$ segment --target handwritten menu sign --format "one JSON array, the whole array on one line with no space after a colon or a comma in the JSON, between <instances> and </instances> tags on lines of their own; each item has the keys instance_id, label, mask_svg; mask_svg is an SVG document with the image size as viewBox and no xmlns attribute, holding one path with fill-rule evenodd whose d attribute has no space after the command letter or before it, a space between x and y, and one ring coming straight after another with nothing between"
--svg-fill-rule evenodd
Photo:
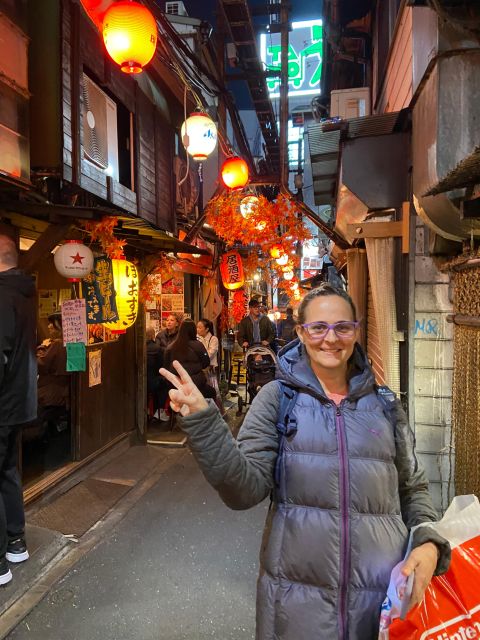
<instances>
[{"instance_id":1,"label":"handwritten menu sign","mask_svg":"<svg viewBox=\"0 0 480 640\"><path fill-rule=\"evenodd\" d=\"M62 305L62 320L63 340L64 346L68 343L75 343L82 342L87 345L88 341L86 318L86 301L82 297L81 299L65 300Z\"/></svg>"}]
</instances>

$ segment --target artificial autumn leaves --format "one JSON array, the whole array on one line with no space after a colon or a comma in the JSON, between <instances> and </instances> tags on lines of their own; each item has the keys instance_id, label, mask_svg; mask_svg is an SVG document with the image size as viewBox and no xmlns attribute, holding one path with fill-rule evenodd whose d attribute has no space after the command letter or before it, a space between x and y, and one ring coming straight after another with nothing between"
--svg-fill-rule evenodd
<instances>
[{"instance_id":1,"label":"artificial autumn leaves","mask_svg":"<svg viewBox=\"0 0 480 640\"><path fill-rule=\"evenodd\" d=\"M250 209L248 216L244 217L240 211L240 203L246 194L233 192L221 194L210 202L206 209L206 219L219 237L223 239L228 247L238 243L243 246L257 245L260 250L250 254L244 264L248 277L252 276L254 271L260 268L265 269L280 282L285 271L298 269L300 259L296 253L297 243L302 243L311 238L311 234L298 213L293 200L282 193L273 203L260 195L257 206ZM276 252L276 245L280 245L289 259L287 265L279 265L272 259L270 251Z\"/></svg>"}]
</instances>

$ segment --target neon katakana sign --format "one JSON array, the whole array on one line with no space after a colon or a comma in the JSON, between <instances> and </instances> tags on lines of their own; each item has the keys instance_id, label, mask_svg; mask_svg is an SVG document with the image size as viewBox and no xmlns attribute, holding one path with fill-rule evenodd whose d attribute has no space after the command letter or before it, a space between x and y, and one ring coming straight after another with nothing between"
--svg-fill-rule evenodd
<instances>
[{"instance_id":1,"label":"neon katakana sign","mask_svg":"<svg viewBox=\"0 0 480 640\"><path fill-rule=\"evenodd\" d=\"M316 95L320 94L320 84L322 68L323 48L323 31L322 20L292 22L292 29L289 33L288 64L289 96ZM281 71L281 46L280 41L281 37L279 33L272 34L261 34L260 39L261 58L267 70L276 71ZM271 77L267 79L267 84L271 98L278 98L280 94L280 77Z\"/></svg>"}]
</instances>

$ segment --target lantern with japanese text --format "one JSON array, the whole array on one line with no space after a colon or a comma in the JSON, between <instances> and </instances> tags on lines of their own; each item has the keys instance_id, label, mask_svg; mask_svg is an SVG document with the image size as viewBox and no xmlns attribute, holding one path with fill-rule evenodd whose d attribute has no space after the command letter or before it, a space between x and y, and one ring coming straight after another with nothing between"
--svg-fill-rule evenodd
<instances>
[{"instance_id":1,"label":"lantern with japanese text","mask_svg":"<svg viewBox=\"0 0 480 640\"><path fill-rule=\"evenodd\" d=\"M60 275L67 278L69 282L77 282L86 276L92 271L94 259L92 251L79 240L68 240L65 244L61 245L56 251L54 255L54 263L56 268Z\"/></svg>"},{"instance_id":2,"label":"lantern with japanese text","mask_svg":"<svg viewBox=\"0 0 480 640\"><path fill-rule=\"evenodd\" d=\"M181 136L182 142L190 156L196 161L200 162L206 160L209 155L214 151L217 143L217 129L215 124L211 118L206 114L201 112L195 112L190 115L181 126Z\"/></svg>"},{"instance_id":3,"label":"lantern with japanese text","mask_svg":"<svg viewBox=\"0 0 480 640\"><path fill-rule=\"evenodd\" d=\"M128 327L132 326L136 320L138 311L139 280L138 273L136 266L130 262L124 259L113 259L112 264L113 276L116 299L117 310L119 319L115 322L104 323L107 328L114 333L124 333Z\"/></svg>"},{"instance_id":4,"label":"lantern with japanese text","mask_svg":"<svg viewBox=\"0 0 480 640\"><path fill-rule=\"evenodd\" d=\"M152 58L155 52L157 41L157 27L155 19L151 12L142 4L133 0L121 0L112 4L106 12L103 21L103 37L106 49L111 57L120 67L123 72L132 74L141 73L144 67Z\"/></svg>"},{"instance_id":5,"label":"lantern with japanese text","mask_svg":"<svg viewBox=\"0 0 480 640\"><path fill-rule=\"evenodd\" d=\"M244 283L244 276L242 260L240 254L235 251L230 251L222 256L222 259L220 265L220 270L223 284L225 288L232 291L241 288Z\"/></svg>"},{"instance_id":6,"label":"lantern with japanese text","mask_svg":"<svg viewBox=\"0 0 480 640\"><path fill-rule=\"evenodd\" d=\"M292 280L294 276L294 272L292 268L293 267L287 266L282 270L283 272L283 278L288 281Z\"/></svg>"},{"instance_id":7,"label":"lantern with japanese text","mask_svg":"<svg viewBox=\"0 0 480 640\"><path fill-rule=\"evenodd\" d=\"M225 186L233 190L241 189L248 183L249 177L249 172L247 163L242 158L235 156L227 159L223 164L221 170L221 177Z\"/></svg>"}]
</instances>

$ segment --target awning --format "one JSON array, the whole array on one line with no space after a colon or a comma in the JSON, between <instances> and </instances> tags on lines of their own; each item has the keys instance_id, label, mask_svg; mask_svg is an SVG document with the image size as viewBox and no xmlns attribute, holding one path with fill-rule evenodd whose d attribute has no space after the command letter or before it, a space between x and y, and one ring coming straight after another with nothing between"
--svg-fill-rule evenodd
<instances>
[{"instance_id":1,"label":"awning","mask_svg":"<svg viewBox=\"0 0 480 640\"><path fill-rule=\"evenodd\" d=\"M51 224L57 224L76 220L99 220L107 216L118 218L118 223L114 230L115 235L129 244L151 253L159 251L190 254L211 255L209 251L181 241L177 238L144 219L123 213L111 208L103 207L87 207L33 202L25 200L16 200L5 202L0 202L0 217L8 218L16 226L26 231L29 238L36 239Z\"/></svg>"},{"instance_id":2,"label":"awning","mask_svg":"<svg viewBox=\"0 0 480 640\"><path fill-rule=\"evenodd\" d=\"M408 127L408 109L401 111L363 117L331 123L323 122L310 125L307 130L312 169L315 205L334 205L336 201L341 164L341 159L344 143L360 138L383 136L403 131Z\"/></svg>"},{"instance_id":3,"label":"awning","mask_svg":"<svg viewBox=\"0 0 480 640\"><path fill-rule=\"evenodd\" d=\"M122 215L117 215L118 223L114 230L115 235L119 238L127 240L128 243L142 247L148 250L155 251L178 252L191 254L210 255L209 251L189 243L184 242L160 229L144 219Z\"/></svg>"}]
</instances>

